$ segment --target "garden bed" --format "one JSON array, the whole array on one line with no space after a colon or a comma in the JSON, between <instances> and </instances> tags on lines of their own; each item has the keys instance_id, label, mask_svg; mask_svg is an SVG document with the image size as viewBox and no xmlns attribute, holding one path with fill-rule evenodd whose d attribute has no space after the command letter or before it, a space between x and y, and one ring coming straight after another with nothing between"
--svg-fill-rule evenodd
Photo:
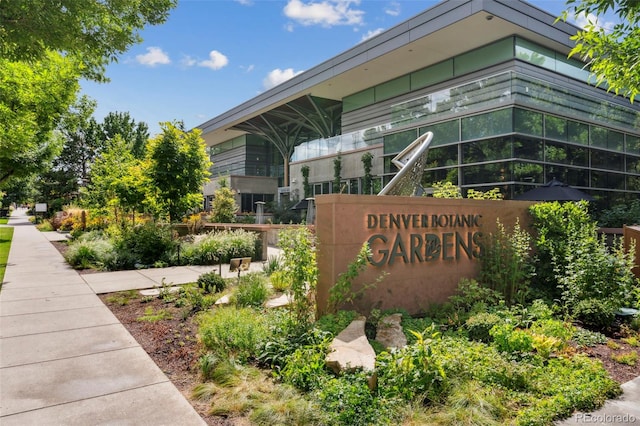
<instances>
[{"instance_id":1,"label":"garden bed","mask_svg":"<svg viewBox=\"0 0 640 426\"><path fill-rule=\"evenodd\" d=\"M142 296L136 291L100 296L103 301L160 368L188 400L209 425L244 425L250 423L248 418L228 418L208 414L209 404L200 402L192 397L192 392L195 386L202 382L198 365L198 359L202 349L196 339L198 327L193 316L182 319L181 309L158 298L149 299ZM640 353L640 349L629 344L618 338L610 338L607 344L600 344L578 350L601 361L611 377L619 383L623 383L640 376L640 361L633 366L614 361L611 355L627 353L634 351ZM148 312L160 312L162 309L172 317L153 322L138 320Z\"/></svg>"}]
</instances>

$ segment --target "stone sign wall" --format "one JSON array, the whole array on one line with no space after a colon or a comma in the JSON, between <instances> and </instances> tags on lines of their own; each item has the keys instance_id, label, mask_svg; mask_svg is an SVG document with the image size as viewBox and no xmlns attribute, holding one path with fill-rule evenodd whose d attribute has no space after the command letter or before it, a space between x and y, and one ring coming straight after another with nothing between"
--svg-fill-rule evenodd
<instances>
[{"instance_id":1,"label":"stone sign wall","mask_svg":"<svg viewBox=\"0 0 640 426\"><path fill-rule=\"evenodd\" d=\"M318 313L325 313L330 289L340 275L356 257L364 242L369 242L372 253L367 269L357 278L355 290L375 281L383 273L387 274L383 280L365 292L352 306L342 306L367 315L373 309L404 308L411 314L421 314L432 304L443 302L454 293L460 278L475 278L478 273L481 236L495 231L497 218L510 230L519 218L522 228L527 229L529 221L528 207L534 202L454 199L438 199L423 197L373 196L333 194L316 196L316 233L318 240L318 258L319 278L317 292Z\"/></svg>"}]
</instances>

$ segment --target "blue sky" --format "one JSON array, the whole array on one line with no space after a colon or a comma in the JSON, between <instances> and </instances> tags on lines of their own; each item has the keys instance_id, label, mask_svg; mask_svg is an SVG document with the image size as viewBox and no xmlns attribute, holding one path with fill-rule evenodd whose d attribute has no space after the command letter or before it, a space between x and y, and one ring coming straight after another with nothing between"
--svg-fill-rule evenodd
<instances>
[{"instance_id":1,"label":"blue sky","mask_svg":"<svg viewBox=\"0 0 640 426\"><path fill-rule=\"evenodd\" d=\"M143 42L133 47L107 68L108 83L82 82L82 92L99 103L94 116L100 121L109 112L128 112L135 121L148 123L152 134L159 132L159 122L181 120L187 128L192 128L226 111L297 74L313 67L352 47L363 40L406 20L439 2L437 0L179 0L177 7L171 11L169 19L163 25L148 27L141 32ZM564 8L564 0L528 0L532 4L557 16Z\"/></svg>"}]
</instances>

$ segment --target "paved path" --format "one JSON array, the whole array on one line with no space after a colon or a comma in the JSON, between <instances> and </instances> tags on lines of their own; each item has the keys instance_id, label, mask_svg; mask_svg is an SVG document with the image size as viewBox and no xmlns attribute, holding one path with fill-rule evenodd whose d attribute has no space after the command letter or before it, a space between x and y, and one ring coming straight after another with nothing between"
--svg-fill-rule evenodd
<instances>
[{"instance_id":1,"label":"paved path","mask_svg":"<svg viewBox=\"0 0 640 426\"><path fill-rule=\"evenodd\" d=\"M98 297L92 287L75 271L69 267L49 240L30 223L23 210L16 210L8 222L15 229L0 299L0 422L1 426L20 425L94 425L101 424L138 425L201 425L206 424L183 396Z\"/></svg>"}]
</instances>

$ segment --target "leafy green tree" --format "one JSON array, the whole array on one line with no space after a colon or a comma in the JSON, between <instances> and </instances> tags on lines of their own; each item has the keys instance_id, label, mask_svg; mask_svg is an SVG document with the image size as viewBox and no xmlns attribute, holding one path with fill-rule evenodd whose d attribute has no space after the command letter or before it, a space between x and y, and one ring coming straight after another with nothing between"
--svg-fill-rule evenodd
<instances>
[{"instance_id":1,"label":"leafy green tree","mask_svg":"<svg viewBox=\"0 0 640 426\"><path fill-rule=\"evenodd\" d=\"M306 165L301 168L301 172L303 177L303 179L304 199L311 197L312 195L311 186L309 182L309 177L310 169L308 165Z\"/></svg>"},{"instance_id":2,"label":"leafy green tree","mask_svg":"<svg viewBox=\"0 0 640 426\"><path fill-rule=\"evenodd\" d=\"M154 25L164 23L171 9L177 5L177 0L108 0L98 1L76 0L2 0L0 10L0 57L10 61L43 61L53 51L82 61L84 77L100 81L105 81L104 73L106 65L114 60L132 45L141 41L138 31L148 24Z\"/></svg>"},{"instance_id":3,"label":"leafy green tree","mask_svg":"<svg viewBox=\"0 0 640 426\"><path fill-rule=\"evenodd\" d=\"M212 215L211 220L216 223L230 223L235 222L235 214L238 209L238 206L235 201L235 193L228 185L226 178L222 177L218 180L219 188L214 191L214 198L212 204Z\"/></svg>"},{"instance_id":4,"label":"leafy green tree","mask_svg":"<svg viewBox=\"0 0 640 426\"><path fill-rule=\"evenodd\" d=\"M124 222L126 213L130 213L135 223L135 213L143 210L143 206L147 198L149 183L149 179L145 173L145 164L143 160L136 159L131 152L126 142L119 134L108 142L108 146L93 165L91 172L91 180L87 189L86 204L99 210L109 209L117 221Z\"/></svg>"},{"instance_id":5,"label":"leafy green tree","mask_svg":"<svg viewBox=\"0 0 640 426\"><path fill-rule=\"evenodd\" d=\"M341 184L341 175L342 163L342 159L340 154L334 159L334 178L332 188L332 193L342 193Z\"/></svg>"},{"instance_id":6,"label":"leafy green tree","mask_svg":"<svg viewBox=\"0 0 640 426\"><path fill-rule=\"evenodd\" d=\"M583 14L588 20L587 25L572 38L576 43L569 56L577 55L588 62L598 84L606 84L609 91L629 97L632 102L640 90L640 69L638 65L640 61L640 3L636 0L567 0L567 10L559 17L565 21L570 15L577 16ZM601 27L595 17L601 16L611 10L622 20L610 28Z\"/></svg>"},{"instance_id":7,"label":"leafy green tree","mask_svg":"<svg viewBox=\"0 0 640 426\"><path fill-rule=\"evenodd\" d=\"M62 141L61 137L53 132L63 114L73 102L79 87L78 83L80 68L75 61L56 53L46 53L40 61L28 64L24 62L9 62L0 53L0 186L11 177L24 177L43 170L44 166L61 151ZM6 6L3 1L2 10Z\"/></svg>"},{"instance_id":8,"label":"leafy green tree","mask_svg":"<svg viewBox=\"0 0 640 426\"><path fill-rule=\"evenodd\" d=\"M372 167L373 155L369 152L367 152L362 155L361 160L363 164L364 172L362 193L366 195L370 195L372 187L372 177L371 173Z\"/></svg>"},{"instance_id":9,"label":"leafy green tree","mask_svg":"<svg viewBox=\"0 0 640 426\"><path fill-rule=\"evenodd\" d=\"M161 124L162 133L156 137L149 140L147 148L147 161L149 162L147 172L157 205L170 220L178 220L190 210L197 210L203 203L202 186L208 180L210 163L200 129L195 129L188 132L176 123L165 122Z\"/></svg>"},{"instance_id":10,"label":"leafy green tree","mask_svg":"<svg viewBox=\"0 0 640 426\"><path fill-rule=\"evenodd\" d=\"M49 167L42 171L37 178L36 185L42 199L47 201L52 209L58 209L63 205L70 202L78 195L80 186L86 184L90 167L96 156L102 148L97 132L98 125L92 115L95 110L96 102L83 95L63 116L57 130L63 141L63 147L61 153L53 159Z\"/></svg>"},{"instance_id":11,"label":"leafy green tree","mask_svg":"<svg viewBox=\"0 0 640 426\"><path fill-rule=\"evenodd\" d=\"M34 181L33 176L22 178L15 178L8 181L4 187L6 194L3 200L6 206L12 203L21 204L32 203L37 200L36 197L36 191L34 187Z\"/></svg>"},{"instance_id":12,"label":"leafy green tree","mask_svg":"<svg viewBox=\"0 0 640 426\"><path fill-rule=\"evenodd\" d=\"M102 137L105 141L112 138L119 134L127 142L129 149L136 158L144 159L146 143L149 137L149 130L148 125L144 122L137 123L130 115L128 112L110 112L104 119L101 127Z\"/></svg>"}]
</instances>

